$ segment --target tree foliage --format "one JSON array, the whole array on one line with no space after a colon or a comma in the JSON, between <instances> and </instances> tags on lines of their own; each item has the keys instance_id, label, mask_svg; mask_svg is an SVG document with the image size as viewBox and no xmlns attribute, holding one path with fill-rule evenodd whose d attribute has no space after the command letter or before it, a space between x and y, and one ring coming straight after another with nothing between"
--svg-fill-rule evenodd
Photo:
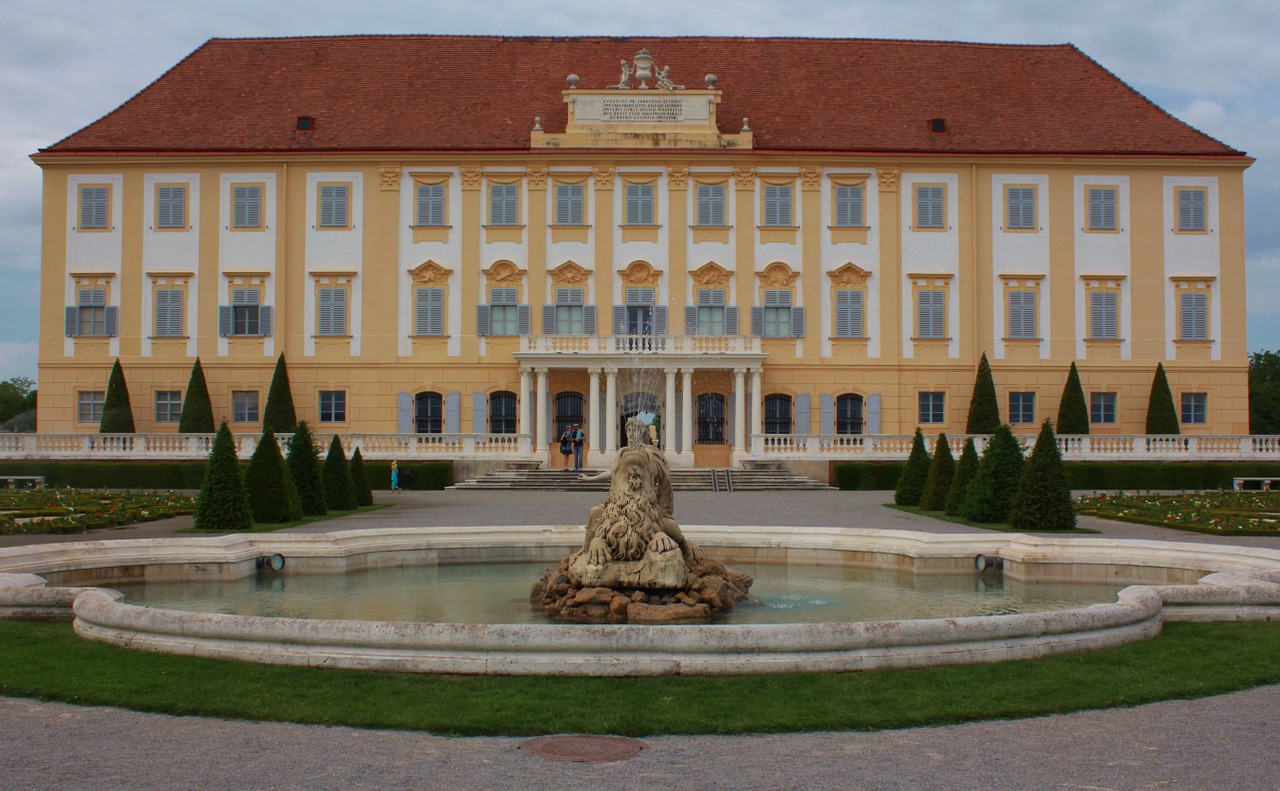
<instances>
[{"instance_id":1,"label":"tree foliage","mask_svg":"<svg viewBox=\"0 0 1280 791\"><path fill-rule=\"evenodd\" d=\"M270 387L266 404L263 414L263 428L282 434L292 433L298 424L284 355L282 352L278 358Z\"/></svg>"},{"instance_id":2,"label":"tree foliage","mask_svg":"<svg viewBox=\"0 0 1280 791\"><path fill-rule=\"evenodd\" d=\"M907 462L899 478L894 497L895 503L899 505L919 506L928 477L931 459L925 445L922 431L917 427L911 451Z\"/></svg>"},{"instance_id":3,"label":"tree foliage","mask_svg":"<svg viewBox=\"0 0 1280 791\"><path fill-rule=\"evenodd\" d=\"M0 383L0 423L4 423L23 413L36 408L36 393L34 389L34 383L30 378L23 376L17 376Z\"/></svg>"},{"instance_id":4,"label":"tree foliage","mask_svg":"<svg viewBox=\"0 0 1280 791\"><path fill-rule=\"evenodd\" d=\"M215 429L212 409L207 385L199 358L194 362L182 404L178 429L179 433L213 433Z\"/></svg>"},{"instance_id":5,"label":"tree foliage","mask_svg":"<svg viewBox=\"0 0 1280 791\"><path fill-rule=\"evenodd\" d=\"M267 429L263 434L251 458L245 474L245 483L253 521L263 523L277 523L295 521L301 517L301 503L273 431Z\"/></svg>"},{"instance_id":6,"label":"tree foliage","mask_svg":"<svg viewBox=\"0 0 1280 791\"><path fill-rule=\"evenodd\" d=\"M945 511L947 515L959 515L969 488L977 473L980 462L973 439L969 437L966 441L960 458L955 468L950 486L945 501Z\"/></svg>"},{"instance_id":7,"label":"tree foliage","mask_svg":"<svg viewBox=\"0 0 1280 791\"><path fill-rule=\"evenodd\" d=\"M955 463L946 434L942 432L937 439L933 456L920 505L924 510L937 511L945 510L946 501L955 471Z\"/></svg>"},{"instance_id":8,"label":"tree foliage","mask_svg":"<svg viewBox=\"0 0 1280 791\"><path fill-rule=\"evenodd\" d=\"M121 363L118 358L114 364L109 378L100 425L100 433L135 433L135 428L129 394Z\"/></svg>"},{"instance_id":9,"label":"tree foliage","mask_svg":"<svg viewBox=\"0 0 1280 791\"><path fill-rule=\"evenodd\" d=\"M1146 434L1168 435L1180 433L1179 419L1174 404L1166 373L1162 363L1158 363L1151 387L1148 404L1146 420Z\"/></svg>"},{"instance_id":10,"label":"tree foliage","mask_svg":"<svg viewBox=\"0 0 1280 791\"><path fill-rule=\"evenodd\" d=\"M1090 428L1089 415L1076 363L1073 361L1065 384L1058 414L1057 427L1057 433L1065 435L1088 435Z\"/></svg>"},{"instance_id":11,"label":"tree foliage","mask_svg":"<svg viewBox=\"0 0 1280 791\"><path fill-rule=\"evenodd\" d=\"M287 465L300 500L303 516L323 515L327 512L323 488L321 482L318 454L314 437L306 421L300 421L290 439Z\"/></svg>"},{"instance_id":12,"label":"tree foliage","mask_svg":"<svg viewBox=\"0 0 1280 791\"><path fill-rule=\"evenodd\" d=\"M1050 421L1045 420L1030 457L1026 464L1010 509L1009 524L1015 529L1028 531L1045 530L1071 530L1077 525L1071 492L1054 432Z\"/></svg>"},{"instance_id":13,"label":"tree foliage","mask_svg":"<svg viewBox=\"0 0 1280 791\"><path fill-rule=\"evenodd\" d=\"M1008 425L1000 425L993 434L986 449L982 455L977 472L966 493L961 513L966 518L977 522L994 523L1007 521L1011 503L1021 477L1024 462L1021 447Z\"/></svg>"},{"instance_id":14,"label":"tree foliage","mask_svg":"<svg viewBox=\"0 0 1280 791\"><path fill-rule=\"evenodd\" d=\"M355 490L357 504L361 506L368 506L373 504L372 490L365 467L360 449L356 447L350 461L350 469L352 481Z\"/></svg>"},{"instance_id":15,"label":"tree foliage","mask_svg":"<svg viewBox=\"0 0 1280 791\"><path fill-rule=\"evenodd\" d=\"M985 351L981 357L970 402L966 430L967 434L992 434L1000 424L999 406L990 366Z\"/></svg>"},{"instance_id":16,"label":"tree foliage","mask_svg":"<svg viewBox=\"0 0 1280 791\"><path fill-rule=\"evenodd\" d=\"M333 436L324 465L322 478L326 507L335 510L354 510L358 505L356 494L348 462L345 456L339 436Z\"/></svg>"},{"instance_id":17,"label":"tree foliage","mask_svg":"<svg viewBox=\"0 0 1280 791\"><path fill-rule=\"evenodd\" d=\"M1280 352L1272 351L1262 351L1251 354L1249 360L1249 387L1250 433L1257 435L1280 435Z\"/></svg>"},{"instance_id":18,"label":"tree foliage","mask_svg":"<svg viewBox=\"0 0 1280 791\"><path fill-rule=\"evenodd\" d=\"M198 495L194 525L198 529L238 532L251 530L253 521L242 479L234 441L227 424L223 422L218 430L208 464L203 485Z\"/></svg>"}]
</instances>

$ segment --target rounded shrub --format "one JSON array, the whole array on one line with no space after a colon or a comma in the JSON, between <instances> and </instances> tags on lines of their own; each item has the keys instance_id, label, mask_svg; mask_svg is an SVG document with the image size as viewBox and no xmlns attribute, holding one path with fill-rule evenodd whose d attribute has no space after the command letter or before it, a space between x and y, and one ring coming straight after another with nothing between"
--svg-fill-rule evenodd
<instances>
[{"instance_id":1,"label":"rounded shrub","mask_svg":"<svg viewBox=\"0 0 1280 791\"><path fill-rule=\"evenodd\" d=\"M894 502L899 505L916 506L920 504L928 477L931 459L926 447L921 429L917 426L911 452L899 478L895 489Z\"/></svg>"}]
</instances>

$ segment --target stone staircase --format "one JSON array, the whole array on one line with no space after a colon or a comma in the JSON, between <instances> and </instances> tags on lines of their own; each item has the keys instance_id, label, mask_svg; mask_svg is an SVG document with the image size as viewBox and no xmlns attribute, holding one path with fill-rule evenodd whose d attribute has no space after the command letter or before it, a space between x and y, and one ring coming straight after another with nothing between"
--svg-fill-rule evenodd
<instances>
[{"instance_id":1,"label":"stone staircase","mask_svg":"<svg viewBox=\"0 0 1280 791\"><path fill-rule=\"evenodd\" d=\"M705 468L681 468L671 470L670 477L673 491L723 491L826 490L832 488L818 481L797 475L776 465L736 470ZM492 472L480 477L461 482L447 488L457 490L513 490L574 491L608 491L609 481L580 481L578 473L557 468L541 468L535 469L519 466ZM594 475L604 470L586 469L585 474Z\"/></svg>"}]
</instances>

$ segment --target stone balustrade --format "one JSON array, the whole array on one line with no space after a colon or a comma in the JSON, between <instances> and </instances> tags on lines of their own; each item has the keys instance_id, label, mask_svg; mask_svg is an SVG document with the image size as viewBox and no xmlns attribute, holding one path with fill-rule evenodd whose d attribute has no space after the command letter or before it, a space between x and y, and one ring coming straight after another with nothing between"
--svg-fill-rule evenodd
<instances>
[{"instance_id":1,"label":"stone balustrade","mask_svg":"<svg viewBox=\"0 0 1280 791\"><path fill-rule=\"evenodd\" d=\"M642 354L684 356L734 354L760 354L760 338L751 336L621 335L529 335L521 337L521 352L530 354L549 353L560 355L605 356L630 356Z\"/></svg>"}]
</instances>

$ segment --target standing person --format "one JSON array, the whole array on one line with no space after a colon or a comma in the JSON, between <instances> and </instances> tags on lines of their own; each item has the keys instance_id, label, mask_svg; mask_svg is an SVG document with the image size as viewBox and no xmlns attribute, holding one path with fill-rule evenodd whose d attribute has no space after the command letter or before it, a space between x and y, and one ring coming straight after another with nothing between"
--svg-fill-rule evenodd
<instances>
[{"instance_id":1,"label":"standing person","mask_svg":"<svg viewBox=\"0 0 1280 791\"><path fill-rule=\"evenodd\" d=\"M575 471L581 471L583 468L583 460L585 439L585 435L580 425L576 423L571 430L572 446L574 458Z\"/></svg>"},{"instance_id":2,"label":"standing person","mask_svg":"<svg viewBox=\"0 0 1280 791\"><path fill-rule=\"evenodd\" d=\"M400 491L399 482L399 478L398 461L393 460L391 464L391 491L396 492Z\"/></svg>"},{"instance_id":3,"label":"standing person","mask_svg":"<svg viewBox=\"0 0 1280 791\"><path fill-rule=\"evenodd\" d=\"M559 437L559 448L563 458L563 469L568 470L570 456L572 452L572 443L571 428L566 428Z\"/></svg>"}]
</instances>

